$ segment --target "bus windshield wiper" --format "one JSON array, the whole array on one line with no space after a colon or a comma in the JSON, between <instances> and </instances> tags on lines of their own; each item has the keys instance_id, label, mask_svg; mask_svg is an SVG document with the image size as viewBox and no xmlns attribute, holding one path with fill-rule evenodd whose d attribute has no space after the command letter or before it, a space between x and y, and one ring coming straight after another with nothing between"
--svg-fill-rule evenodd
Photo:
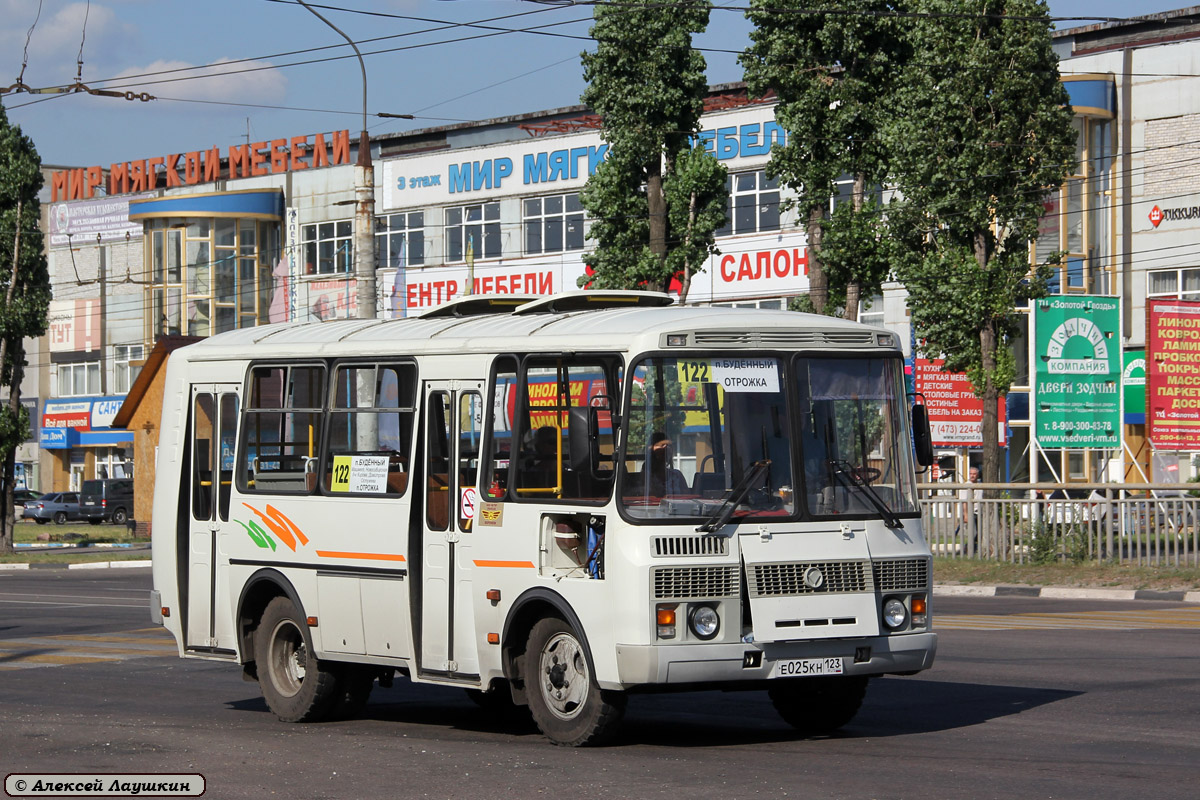
<instances>
[{"instance_id":1,"label":"bus windshield wiper","mask_svg":"<svg viewBox=\"0 0 1200 800\"><path fill-rule=\"evenodd\" d=\"M754 462L738 483L729 492L721 504L710 516L707 521L698 527L696 531L709 533L719 529L725 525L733 515L737 507L754 486L765 476L771 462L768 458Z\"/></svg>"},{"instance_id":2,"label":"bus windshield wiper","mask_svg":"<svg viewBox=\"0 0 1200 800\"><path fill-rule=\"evenodd\" d=\"M893 529L903 527L900 519L882 500L872 487L865 475L865 469L857 468L845 461L830 461L833 473L844 485L858 490L880 514L886 526ZM879 471L875 471L876 477Z\"/></svg>"}]
</instances>

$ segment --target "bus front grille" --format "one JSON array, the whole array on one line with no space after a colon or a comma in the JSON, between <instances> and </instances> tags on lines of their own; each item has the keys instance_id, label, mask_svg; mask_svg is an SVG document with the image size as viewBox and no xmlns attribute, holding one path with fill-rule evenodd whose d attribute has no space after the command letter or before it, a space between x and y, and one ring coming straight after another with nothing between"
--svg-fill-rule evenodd
<instances>
[{"instance_id":1,"label":"bus front grille","mask_svg":"<svg viewBox=\"0 0 1200 800\"><path fill-rule=\"evenodd\" d=\"M652 577L655 599L700 599L733 598L738 597L740 592L739 568L733 565L727 566L684 567L659 567L652 570Z\"/></svg>"},{"instance_id":2,"label":"bus front grille","mask_svg":"<svg viewBox=\"0 0 1200 800\"><path fill-rule=\"evenodd\" d=\"M915 558L891 559L873 561L875 584L879 591L884 592L918 591L927 589L929 585L929 559L923 557Z\"/></svg>"},{"instance_id":3,"label":"bus front grille","mask_svg":"<svg viewBox=\"0 0 1200 800\"><path fill-rule=\"evenodd\" d=\"M749 596L753 598L813 594L844 593L873 591L872 574L867 561L846 561L842 562L804 562L748 565Z\"/></svg>"}]
</instances>

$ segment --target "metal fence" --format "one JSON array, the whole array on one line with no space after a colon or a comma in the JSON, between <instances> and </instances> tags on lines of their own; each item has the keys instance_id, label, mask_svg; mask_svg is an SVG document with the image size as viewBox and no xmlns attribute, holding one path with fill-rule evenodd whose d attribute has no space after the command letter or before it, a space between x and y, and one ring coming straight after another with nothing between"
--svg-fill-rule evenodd
<instances>
[{"instance_id":1,"label":"metal fence","mask_svg":"<svg viewBox=\"0 0 1200 800\"><path fill-rule=\"evenodd\" d=\"M962 558L982 558L1018 563L1046 563L1104 561L1159 567L1200 567L1197 529L1200 524L1200 497L1192 497L1178 484L1157 485L1091 484L975 484L935 483L919 485L925 532L934 555Z\"/></svg>"}]
</instances>

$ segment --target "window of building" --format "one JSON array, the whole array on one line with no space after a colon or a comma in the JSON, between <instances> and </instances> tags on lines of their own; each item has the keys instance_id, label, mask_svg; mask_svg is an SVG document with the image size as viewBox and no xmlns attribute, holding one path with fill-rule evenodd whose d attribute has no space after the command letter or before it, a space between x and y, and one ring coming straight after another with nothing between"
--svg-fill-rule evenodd
<instances>
[{"instance_id":1,"label":"window of building","mask_svg":"<svg viewBox=\"0 0 1200 800\"><path fill-rule=\"evenodd\" d=\"M100 361L66 364L59 364L58 369L58 397L95 395L100 393Z\"/></svg>"},{"instance_id":2,"label":"window of building","mask_svg":"<svg viewBox=\"0 0 1200 800\"><path fill-rule=\"evenodd\" d=\"M1043 202L1043 215L1039 222L1038 237L1032 249L1032 256L1036 264L1044 264L1057 254L1062 254L1060 266L1054 267L1049 282L1050 293L1075 292L1112 293L1114 272L1108 260L1111 249L1112 222L1114 211L1111 201L1113 158L1112 120L1077 117L1072 121L1077 137L1076 155L1072 171L1062 186L1048 193Z\"/></svg>"},{"instance_id":3,"label":"window of building","mask_svg":"<svg viewBox=\"0 0 1200 800\"><path fill-rule=\"evenodd\" d=\"M325 371L323 365L293 364L284 366L257 366L252 369L248 383L249 397L243 416L242 434L239 441L238 482L242 492L310 493L316 485L315 465L321 438L322 409L325 392Z\"/></svg>"},{"instance_id":4,"label":"window of building","mask_svg":"<svg viewBox=\"0 0 1200 800\"><path fill-rule=\"evenodd\" d=\"M114 391L118 394L127 393L141 371L141 365L134 365L130 362L141 362L144 358L144 347L140 344L134 345L115 345L114 350Z\"/></svg>"},{"instance_id":5,"label":"window of building","mask_svg":"<svg viewBox=\"0 0 1200 800\"><path fill-rule=\"evenodd\" d=\"M884 311L883 295L875 295L869 298L865 298L860 301L857 318L860 323L883 327L885 318Z\"/></svg>"},{"instance_id":6,"label":"window of building","mask_svg":"<svg viewBox=\"0 0 1200 800\"><path fill-rule=\"evenodd\" d=\"M424 265L425 259L424 212L409 212L376 217L376 268L399 268Z\"/></svg>"},{"instance_id":7,"label":"window of building","mask_svg":"<svg viewBox=\"0 0 1200 800\"><path fill-rule=\"evenodd\" d=\"M496 202L447 208L445 214L446 262L465 262L468 251L473 258L498 258L502 255L500 217L500 204Z\"/></svg>"},{"instance_id":8,"label":"window of building","mask_svg":"<svg viewBox=\"0 0 1200 800\"><path fill-rule=\"evenodd\" d=\"M353 268L353 222L348 220L307 225L302 226L302 239L304 243L305 265L305 275L325 275L351 272Z\"/></svg>"},{"instance_id":9,"label":"window of building","mask_svg":"<svg viewBox=\"0 0 1200 800\"><path fill-rule=\"evenodd\" d=\"M1170 297L1187 300L1200 300L1200 268L1183 268L1178 269L1149 271L1148 276L1147 295L1151 297Z\"/></svg>"},{"instance_id":10,"label":"window of building","mask_svg":"<svg viewBox=\"0 0 1200 800\"><path fill-rule=\"evenodd\" d=\"M401 495L406 489L410 470L408 460L411 449L416 392L416 370L413 364L368 364L339 365L335 373L333 405L329 417L329 436L322 473L324 491L334 495L378 494Z\"/></svg>"},{"instance_id":11,"label":"window of building","mask_svg":"<svg viewBox=\"0 0 1200 800\"><path fill-rule=\"evenodd\" d=\"M194 218L182 220L156 220L151 222L150 247L147 255L151 277L148 339L156 339L162 335L205 336L268 322L274 287L273 267L279 258L279 226L273 222L232 218Z\"/></svg>"},{"instance_id":12,"label":"window of building","mask_svg":"<svg viewBox=\"0 0 1200 800\"><path fill-rule=\"evenodd\" d=\"M716 231L717 236L745 234L766 231L780 230L780 194L778 180L767 177L765 171L761 171L732 174L727 179L727 189L729 193L728 217L726 225Z\"/></svg>"},{"instance_id":13,"label":"window of building","mask_svg":"<svg viewBox=\"0 0 1200 800\"><path fill-rule=\"evenodd\" d=\"M577 192L563 195L525 199L523 205L524 236L525 254L530 255L578 250L584 248L584 212Z\"/></svg>"}]
</instances>

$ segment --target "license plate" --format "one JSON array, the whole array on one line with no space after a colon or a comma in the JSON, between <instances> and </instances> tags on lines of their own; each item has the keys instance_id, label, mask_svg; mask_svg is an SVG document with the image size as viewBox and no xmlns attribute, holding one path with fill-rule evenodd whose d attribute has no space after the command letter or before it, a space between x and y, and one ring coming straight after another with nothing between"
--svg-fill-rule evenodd
<instances>
[{"instance_id":1,"label":"license plate","mask_svg":"<svg viewBox=\"0 0 1200 800\"><path fill-rule=\"evenodd\" d=\"M789 659L775 662L769 677L776 678L829 675L838 675L843 674L843 660L839 658L817 658L813 659Z\"/></svg>"}]
</instances>

